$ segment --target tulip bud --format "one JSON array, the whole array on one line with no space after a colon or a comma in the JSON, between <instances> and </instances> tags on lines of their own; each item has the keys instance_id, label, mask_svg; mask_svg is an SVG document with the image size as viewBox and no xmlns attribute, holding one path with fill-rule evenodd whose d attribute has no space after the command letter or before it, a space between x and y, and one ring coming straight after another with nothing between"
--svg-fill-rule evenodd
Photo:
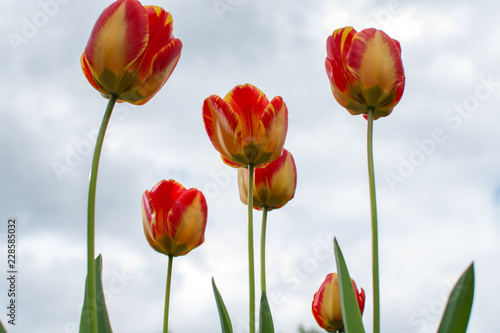
<instances>
[{"instance_id":1,"label":"tulip bud","mask_svg":"<svg viewBox=\"0 0 500 333\"><path fill-rule=\"evenodd\" d=\"M143 225L146 238L150 245L157 251L166 255L179 256L186 254L203 243L207 219L207 204L204 195L198 190L194 188L187 189L179 183L173 180L162 180L149 191L145 191L142 197L142 213Z\"/></svg>"},{"instance_id":2,"label":"tulip bud","mask_svg":"<svg viewBox=\"0 0 500 333\"><path fill-rule=\"evenodd\" d=\"M332 273L327 275L324 281L314 296L312 306L312 312L319 326L326 330L328 332L334 332L339 331L343 332L344 328L341 306L338 278L337 273ZM354 290L361 314L363 314L365 299L365 293L363 289L358 290L355 282L351 279L353 284Z\"/></svg>"},{"instance_id":3,"label":"tulip bud","mask_svg":"<svg viewBox=\"0 0 500 333\"><path fill-rule=\"evenodd\" d=\"M297 181L297 175L296 166L292 154L283 148L283 155L277 159L261 167L255 169L253 207L260 210L266 207L270 210L279 208L283 206L294 197ZM241 201L247 205L248 187L248 169L240 168L238 171L238 183Z\"/></svg>"}]
</instances>

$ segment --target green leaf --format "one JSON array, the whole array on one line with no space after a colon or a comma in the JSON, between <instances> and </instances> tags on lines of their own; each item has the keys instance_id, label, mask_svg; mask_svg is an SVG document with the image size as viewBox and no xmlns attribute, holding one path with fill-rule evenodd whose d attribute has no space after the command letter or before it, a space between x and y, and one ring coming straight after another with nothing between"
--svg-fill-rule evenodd
<instances>
[{"instance_id":1,"label":"green leaf","mask_svg":"<svg viewBox=\"0 0 500 333\"><path fill-rule=\"evenodd\" d=\"M259 333L274 333L274 327L271 313L265 290L263 292L261 298L259 314Z\"/></svg>"},{"instance_id":2,"label":"green leaf","mask_svg":"<svg viewBox=\"0 0 500 333\"><path fill-rule=\"evenodd\" d=\"M95 268L96 294L97 314L97 319L98 333L112 333L112 331L105 302L102 285L102 256L100 255L94 260ZM86 280L85 297L81 317L80 328L79 333L91 333L90 323L89 316L90 315L89 300L90 295L87 287L88 277Z\"/></svg>"},{"instance_id":3,"label":"green leaf","mask_svg":"<svg viewBox=\"0 0 500 333\"><path fill-rule=\"evenodd\" d=\"M335 237L334 240L334 245L336 262L338 274L340 296L342 313L344 325L345 333L363 333L365 332L358 303L355 295L354 290L344 258Z\"/></svg>"},{"instance_id":4,"label":"green leaf","mask_svg":"<svg viewBox=\"0 0 500 333\"><path fill-rule=\"evenodd\" d=\"M0 333L7 333L7 332L4 327L1 321L0 322Z\"/></svg>"},{"instance_id":5,"label":"green leaf","mask_svg":"<svg viewBox=\"0 0 500 333\"><path fill-rule=\"evenodd\" d=\"M233 332L231 322L227 310L225 306L222 298L217 288L213 277L212 280L212 284L218 310L221 324L222 332L223 333L231 333Z\"/></svg>"},{"instance_id":6,"label":"green leaf","mask_svg":"<svg viewBox=\"0 0 500 333\"><path fill-rule=\"evenodd\" d=\"M451 293L437 333L459 333L466 332L472 306L474 293L474 271L473 262L471 264L459 279Z\"/></svg>"}]
</instances>

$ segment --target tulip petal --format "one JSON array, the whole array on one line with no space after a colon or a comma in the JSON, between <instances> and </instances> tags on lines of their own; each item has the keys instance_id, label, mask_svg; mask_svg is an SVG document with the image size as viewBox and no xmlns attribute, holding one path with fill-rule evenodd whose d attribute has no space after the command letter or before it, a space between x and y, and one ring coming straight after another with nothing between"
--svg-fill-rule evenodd
<instances>
[{"instance_id":1,"label":"tulip petal","mask_svg":"<svg viewBox=\"0 0 500 333\"><path fill-rule=\"evenodd\" d=\"M352 77L347 69L347 65L345 60L352 43L352 41L357 32L353 27L346 27L344 28L335 30L333 34L327 38L327 60L329 60L326 64L326 68L328 77L334 80L336 86L341 92L346 93L349 91L349 87L353 85L354 81Z\"/></svg>"},{"instance_id":2,"label":"tulip petal","mask_svg":"<svg viewBox=\"0 0 500 333\"><path fill-rule=\"evenodd\" d=\"M162 8L157 6L144 6L148 18L149 26L148 24L149 38L148 45L141 60L144 64L148 64L152 63L155 56L159 52L174 39L173 33L173 19L171 14L167 12ZM146 76L148 72L147 66L145 73L142 73L142 65L140 73L141 78Z\"/></svg>"},{"instance_id":3,"label":"tulip petal","mask_svg":"<svg viewBox=\"0 0 500 333\"><path fill-rule=\"evenodd\" d=\"M382 31L374 29L366 29L355 35L351 48L347 58L347 62L349 69L358 80L367 104L376 107L382 104L389 94L394 91L395 85L399 85L404 77L404 72L401 60L401 49L393 40Z\"/></svg>"},{"instance_id":4,"label":"tulip petal","mask_svg":"<svg viewBox=\"0 0 500 333\"><path fill-rule=\"evenodd\" d=\"M179 39L175 39L157 53L150 64L148 73L146 77L140 81L141 83L133 87L133 89L120 95L120 99L125 100L130 103L136 105L142 105L149 101L164 85L174 70L179 60L181 54L182 44Z\"/></svg>"},{"instance_id":5,"label":"tulip petal","mask_svg":"<svg viewBox=\"0 0 500 333\"><path fill-rule=\"evenodd\" d=\"M122 85L127 84L127 80L123 80L124 74L141 55L148 44L148 22L144 7L137 0L119 0L107 7L98 19L93 29L85 50L88 60L96 74L96 78L103 87L106 87L109 93L120 91Z\"/></svg>"},{"instance_id":6,"label":"tulip petal","mask_svg":"<svg viewBox=\"0 0 500 333\"><path fill-rule=\"evenodd\" d=\"M206 200L202 193L196 189L190 189L183 192L177 200L169 213L168 219L172 228L172 235L174 240L174 244L178 245L178 248L172 250L174 256L183 255L202 244L204 241L204 236L207 219L207 207Z\"/></svg>"},{"instance_id":7,"label":"tulip petal","mask_svg":"<svg viewBox=\"0 0 500 333\"><path fill-rule=\"evenodd\" d=\"M213 95L205 99L203 106L203 119L207 133L214 147L225 157L231 156L238 151L238 147L237 143L240 139L241 128L241 124L238 116L227 102L218 96Z\"/></svg>"},{"instance_id":8,"label":"tulip petal","mask_svg":"<svg viewBox=\"0 0 500 333\"><path fill-rule=\"evenodd\" d=\"M105 89L100 85L98 83L95 79L93 75L93 70L92 70L85 53L83 53L80 60L81 60L81 66L84 74L88 81L94 88L102 93L107 93Z\"/></svg>"},{"instance_id":9,"label":"tulip petal","mask_svg":"<svg viewBox=\"0 0 500 333\"><path fill-rule=\"evenodd\" d=\"M296 166L292 155L284 148L282 157L281 157L274 162L269 164L266 172L273 176L268 180L269 184L269 193L267 197L267 207L274 209L280 208L283 206L294 197L297 181L297 175Z\"/></svg>"},{"instance_id":10,"label":"tulip petal","mask_svg":"<svg viewBox=\"0 0 500 333\"><path fill-rule=\"evenodd\" d=\"M332 91L335 98L339 104L347 109L353 114L357 114L366 113L367 108L362 94L359 89L356 79L350 72L347 65L346 59L352 44L353 39L357 32L353 27L345 27L334 31L332 35L327 38L327 57L325 61L325 68L330 81Z\"/></svg>"},{"instance_id":11,"label":"tulip petal","mask_svg":"<svg viewBox=\"0 0 500 333\"><path fill-rule=\"evenodd\" d=\"M167 12L162 8L157 6L146 6L145 9L149 23L149 43L142 56L138 65L138 81L142 83L133 87L131 91L126 92L120 96L132 104L141 105L147 102L163 87L175 68L179 60L183 43L178 39L174 39L173 32L173 20L171 14Z\"/></svg>"},{"instance_id":12,"label":"tulip petal","mask_svg":"<svg viewBox=\"0 0 500 333\"><path fill-rule=\"evenodd\" d=\"M269 103L268 99L264 93L256 87L250 84L246 84L242 85L239 85L232 89L224 98L234 112L238 115L243 126L242 131L242 137L241 137L243 144L249 141L259 141L259 133L254 133L254 130L260 127L258 122L263 111Z\"/></svg>"},{"instance_id":13,"label":"tulip petal","mask_svg":"<svg viewBox=\"0 0 500 333\"><path fill-rule=\"evenodd\" d=\"M264 142L266 145L261 155L261 159L256 160L255 164L269 163L279 158L282 154L288 127L288 112L287 107L282 98L276 95L266 107L262 113L261 118L261 136L265 138ZM268 156L270 151L272 156Z\"/></svg>"},{"instance_id":14,"label":"tulip petal","mask_svg":"<svg viewBox=\"0 0 500 333\"><path fill-rule=\"evenodd\" d=\"M165 181L167 180L163 180L153 187L149 193L151 198L150 202L155 211L156 224L150 228L152 235L155 240L161 235L173 235L172 226L167 223L168 219L168 215L173 206L185 189L181 184L173 180Z\"/></svg>"}]
</instances>

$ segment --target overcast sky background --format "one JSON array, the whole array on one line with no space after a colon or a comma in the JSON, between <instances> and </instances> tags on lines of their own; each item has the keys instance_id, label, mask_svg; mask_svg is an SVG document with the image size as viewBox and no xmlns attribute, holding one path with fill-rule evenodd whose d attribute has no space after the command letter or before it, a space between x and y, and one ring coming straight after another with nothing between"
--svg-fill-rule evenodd
<instances>
[{"instance_id":1,"label":"overcast sky background","mask_svg":"<svg viewBox=\"0 0 500 333\"><path fill-rule=\"evenodd\" d=\"M170 320L171 332L221 332L210 281L213 275L229 310L235 332L247 332L247 281L246 206L239 201L235 169L225 166L206 135L202 119L202 102L213 93L223 96L237 84L253 83L271 98L281 95L289 108L289 130L285 146L294 156L298 171L298 184L295 198L283 208L268 214L268 292L277 332L296 332L298 325L318 328L310 311L312 297L328 273L335 271L332 241L337 236L353 278L368 294L363 319L368 332L372 327L370 223L366 159L366 120L349 115L333 98L324 68L326 38L337 28L351 25L358 29L377 26L401 43L407 82L403 98L391 116L375 121L374 140L380 232L382 331L394 333L436 332L450 289L471 261L475 261L476 289L468 333L489 332L498 325L500 234L500 78L499 7L485 0L468 1L309 1L194 0L146 3L160 5L173 14L175 35L184 45L179 64L162 90L146 106L117 105L103 147L97 189L96 228L96 254L102 253L104 262L103 282L112 326L115 333L155 333L162 329L167 258L151 249L143 234L140 207L141 194L162 179L174 179L186 186L201 189L207 197L209 214L205 243L187 256L174 259ZM1 253L0 266L6 272L6 225L8 217L18 218L18 289L16 326L6 324L7 280L0 280L0 318L9 332L66 333L77 331L83 297L86 268L86 216L88 181L93 146L92 137L99 127L107 102L90 86L81 71L79 60L97 17L111 1L44 0L36 1L1 0L0 43L0 180ZM261 214L255 213L256 248Z\"/></svg>"}]
</instances>

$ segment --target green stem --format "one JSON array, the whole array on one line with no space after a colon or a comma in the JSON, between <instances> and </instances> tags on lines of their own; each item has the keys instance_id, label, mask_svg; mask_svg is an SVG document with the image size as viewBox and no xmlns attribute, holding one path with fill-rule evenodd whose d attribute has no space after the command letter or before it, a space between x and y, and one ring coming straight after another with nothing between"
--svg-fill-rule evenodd
<instances>
[{"instance_id":1,"label":"green stem","mask_svg":"<svg viewBox=\"0 0 500 333\"><path fill-rule=\"evenodd\" d=\"M87 241L87 274L89 293L89 316L91 332L97 333L97 313L96 294L95 271L94 261L95 259L94 249L95 239L95 208L96 186L99 162L104 138L111 114L118 97L116 94L111 94L109 100L101 125L96 142L91 169L89 185L88 206Z\"/></svg>"},{"instance_id":2,"label":"green stem","mask_svg":"<svg viewBox=\"0 0 500 333\"><path fill-rule=\"evenodd\" d=\"M170 288L171 284L171 280L173 261L173 255L169 255L167 276L166 288L165 299L164 320L163 333L168 333L168 326L169 308Z\"/></svg>"},{"instance_id":3,"label":"green stem","mask_svg":"<svg viewBox=\"0 0 500 333\"><path fill-rule=\"evenodd\" d=\"M378 236L377 210L376 201L375 178L374 172L373 151L373 132L374 110L373 106L368 108L368 128L367 139L369 184L371 212L372 242L372 260L373 282L373 286L374 302L373 306L374 310L373 321L373 333L379 333L380 329L380 300L379 281Z\"/></svg>"},{"instance_id":4,"label":"green stem","mask_svg":"<svg viewBox=\"0 0 500 333\"><path fill-rule=\"evenodd\" d=\"M261 259L261 293L265 291L266 291L266 280L265 251L266 229L267 223L267 219L268 207L264 206L263 209L262 217L261 238L261 249L260 253Z\"/></svg>"},{"instance_id":5,"label":"green stem","mask_svg":"<svg viewBox=\"0 0 500 333\"><path fill-rule=\"evenodd\" d=\"M255 333L255 288L254 265L254 257L253 234L253 201L254 169L255 165L248 165L248 194L247 198L248 214L248 247L249 281L249 333Z\"/></svg>"}]
</instances>

